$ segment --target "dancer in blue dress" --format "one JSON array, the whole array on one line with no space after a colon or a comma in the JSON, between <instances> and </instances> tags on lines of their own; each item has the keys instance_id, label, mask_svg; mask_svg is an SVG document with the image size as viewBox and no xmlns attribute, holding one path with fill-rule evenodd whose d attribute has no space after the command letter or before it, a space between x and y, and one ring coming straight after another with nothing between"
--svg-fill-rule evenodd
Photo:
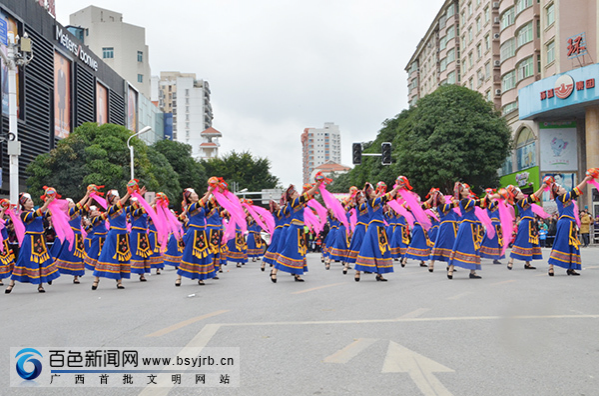
<instances>
[{"instance_id":1,"label":"dancer in blue dress","mask_svg":"<svg viewBox=\"0 0 599 396\"><path fill-rule=\"evenodd\" d=\"M391 251L392 258L396 261L400 260L405 265L404 258L410 243L410 234L409 225L406 219L403 215L397 213L395 214L396 218L395 225L391 239L390 243Z\"/></svg>"},{"instance_id":2,"label":"dancer in blue dress","mask_svg":"<svg viewBox=\"0 0 599 396\"><path fill-rule=\"evenodd\" d=\"M49 254L46 245L43 223L44 218L49 217L48 206L56 197L56 191L53 189L46 189L44 205L37 210L33 210L34 204L29 193L21 193L19 197L19 201L22 213L20 217L25 225L26 230L17 261L13 270L10 283L4 293L10 293L14 287L16 281L23 283L30 283L38 285L38 292L44 293L43 283L51 284L52 281L60 276L58 269L54 261Z\"/></svg>"},{"instance_id":3,"label":"dancer in blue dress","mask_svg":"<svg viewBox=\"0 0 599 396\"><path fill-rule=\"evenodd\" d=\"M513 267L514 259L526 262L524 268L533 270L537 268L530 265L530 260L542 260L542 252L539 244L538 231L535 221L535 215L532 209L532 205L540 200L545 187L543 184L534 194L527 197L522 193L520 189L514 186L508 186L507 190L510 200L515 199L518 209L519 215L521 219L518 228L516 238L513 244L507 267L510 271Z\"/></svg>"},{"instance_id":4,"label":"dancer in blue dress","mask_svg":"<svg viewBox=\"0 0 599 396\"><path fill-rule=\"evenodd\" d=\"M554 265L566 269L567 275L572 275L577 276L581 274L575 270L581 270L580 245L574 211L575 207L574 202L580 196L588 181L592 180L592 176L587 175L579 185L569 192L562 186L551 180L551 195L557 205L559 216L555 238L548 262L549 266L548 273L549 276L554 276Z\"/></svg>"},{"instance_id":5,"label":"dancer in blue dress","mask_svg":"<svg viewBox=\"0 0 599 396\"><path fill-rule=\"evenodd\" d=\"M145 210L140 204L137 198L130 198L130 216L131 230L129 235L131 256L130 260L131 268L131 273L139 275L139 280L143 282L147 281L145 274L151 272L151 263L150 259L152 252L152 248L149 240L148 227L148 215Z\"/></svg>"},{"instance_id":6,"label":"dancer in blue dress","mask_svg":"<svg viewBox=\"0 0 599 396\"><path fill-rule=\"evenodd\" d=\"M66 239L58 256L54 259L60 273L64 275L74 275L73 284L80 284L79 277L85 275L85 267L84 265L85 253L83 237L81 230L82 215L86 209L86 205L89 198L89 190L82 200L75 204L72 199L68 198L69 204L68 214L69 216L69 224L74 233L75 237L72 248L70 242Z\"/></svg>"},{"instance_id":7,"label":"dancer in blue dress","mask_svg":"<svg viewBox=\"0 0 599 396\"><path fill-rule=\"evenodd\" d=\"M222 249L223 223L221 213L221 208L213 196L208 202L206 208L206 230L210 251L212 255L215 268L218 272L222 273L223 271L221 263ZM213 279L219 279L216 275Z\"/></svg>"},{"instance_id":8,"label":"dancer in blue dress","mask_svg":"<svg viewBox=\"0 0 599 396\"><path fill-rule=\"evenodd\" d=\"M252 216L248 215L247 218L248 231L247 238L247 252L248 258L252 258L252 262L256 262L257 258L258 260L262 257L264 249L264 243L261 237L260 233L262 229L253 218ZM248 205L252 205L254 201L247 200Z\"/></svg>"},{"instance_id":9,"label":"dancer in blue dress","mask_svg":"<svg viewBox=\"0 0 599 396\"><path fill-rule=\"evenodd\" d=\"M442 203L443 197L440 192L435 198L437 201L437 209L440 219L440 223L438 233L432 251L430 259L431 261L428 268L429 272L433 272L435 261L440 261L448 263L450 260L454 245L458 230L459 223L458 225L459 216L454 210L454 203Z\"/></svg>"},{"instance_id":10,"label":"dancer in blue dress","mask_svg":"<svg viewBox=\"0 0 599 396\"><path fill-rule=\"evenodd\" d=\"M346 274L350 264L355 264L366 234L366 229L370 221L370 215L368 206L366 202L366 197L362 191L357 191L354 196L354 202L357 212L357 222L353 233L348 251L346 262L345 266L343 270L343 274Z\"/></svg>"},{"instance_id":11,"label":"dancer in blue dress","mask_svg":"<svg viewBox=\"0 0 599 396\"><path fill-rule=\"evenodd\" d=\"M265 264L267 263L273 266L276 261L276 249L282 234L283 226L285 221L285 217L283 213L283 209L276 202L271 200L269 204L269 210L273 215L275 222L275 228L272 235L271 234L270 243L264 256L262 261L261 270L264 271L265 269Z\"/></svg>"},{"instance_id":12,"label":"dancer in blue dress","mask_svg":"<svg viewBox=\"0 0 599 396\"><path fill-rule=\"evenodd\" d=\"M180 264L184 249L183 236L179 241L174 234L171 234L168 241L167 250L164 254L164 261L165 265L174 266L176 270ZM182 215L176 217L182 225L184 230L187 228L186 223L186 217L183 213ZM173 210L173 214L175 214Z\"/></svg>"},{"instance_id":13,"label":"dancer in blue dress","mask_svg":"<svg viewBox=\"0 0 599 396\"><path fill-rule=\"evenodd\" d=\"M375 273L377 281L387 281L382 274L393 272L393 262L386 232L383 220L383 207L384 203L394 198L399 189L399 185L389 192L383 195L381 190L378 195L370 183L366 183L363 192L367 200L366 202L370 216L370 220L366 232L365 236L356 260L355 268L356 272L354 278L356 282L360 281L360 275L361 271Z\"/></svg>"},{"instance_id":14,"label":"dancer in blue dress","mask_svg":"<svg viewBox=\"0 0 599 396\"><path fill-rule=\"evenodd\" d=\"M329 229L323 241L322 254L323 260L324 258L325 267L330 267L331 253L331 248L336 238L339 228L340 222L336 218L330 208L327 212L327 218Z\"/></svg>"},{"instance_id":15,"label":"dancer in blue dress","mask_svg":"<svg viewBox=\"0 0 599 396\"><path fill-rule=\"evenodd\" d=\"M206 234L206 225L205 221L206 209L206 204L213 189L211 185L204 196L200 199L194 189L189 188L184 191L182 206L187 214L189 220L188 225L188 230L185 235L184 240L185 247L179 268L177 272L178 276L175 285L180 286L183 277L198 281L198 285L205 285L204 280L214 278L216 274L212 256L210 252L208 238Z\"/></svg>"},{"instance_id":16,"label":"dancer in blue dress","mask_svg":"<svg viewBox=\"0 0 599 396\"><path fill-rule=\"evenodd\" d=\"M280 246L282 247L270 276L273 283L277 282L277 272L280 270L294 275L295 281L301 282L305 281L299 276L308 270L305 261L305 256L307 252L307 247L304 229L304 209L309 201L314 195L322 183L322 180L318 180L311 188L300 195L292 184L285 192L285 200L288 204L289 212L291 216L290 224L286 233L285 242Z\"/></svg>"},{"instance_id":17,"label":"dancer in blue dress","mask_svg":"<svg viewBox=\"0 0 599 396\"><path fill-rule=\"evenodd\" d=\"M480 250L480 254L481 258L486 258L493 259L493 264L503 264L498 260L505 258L505 255L502 255L504 241L498 207L499 204L497 200L492 200L491 195L497 193L492 189L486 189L485 204L487 213L495 230L495 235L490 239L486 231Z\"/></svg>"},{"instance_id":18,"label":"dancer in blue dress","mask_svg":"<svg viewBox=\"0 0 599 396\"><path fill-rule=\"evenodd\" d=\"M405 255L405 259L412 259L420 261L420 267L429 267L426 263L430 257L432 244L429 234L420 223L420 222L416 220L412 232L412 238ZM432 196L429 195L428 201L421 203L422 209L431 209ZM401 264L404 268L406 260L404 260Z\"/></svg>"},{"instance_id":19,"label":"dancer in blue dress","mask_svg":"<svg viewBox=\"0 0 599 396\"><path fill-rule=\"evenodd\" d=\"M344 267L347 259L348 251L348 240L347 229L342 222L335 218L333 222L333 228L337 227L336 228L333 235L330 240L330 247L328 251L328 261L325 261L325 269L330 269L330 262L333 261L342 263Z\"/></svg>"},{"instance_id":20,"label":"dancer in blue dress","mask_svg":"<svg viewBox=\"0 0 599 396\"><path fill-rule=\"evenodd\" d=\"M127 192L121 199L118 190L111 190L107 192L106 197L108 208L106 212L106 217L110 222L110 227L95 266L93 274L95 278L92 286L92 290L96 290L99 284L101 277L115 280L117 289L124 289L122 282L123 278L130 279L131 266L130 262L131 254L129 239L129 235L127 229L127 215L130 211L130 206L125 206L130 196L130 190L137 187L132 185L133 181L128 184ZM141 194L145 193L145 187L140 192Z\"/></svg>"},{"instance_id":21,"label":"dancer in blue dress","mask_svg":"<svg viewBox=\"0 0 599 396\"><path fill-rule=\"evenodd\" d=\"M481 223L476 216L475 210L475 206L484 207L484 201L472 198L470 188L467 184L456 182L454 189L454 202L459 204L462 216L452 251L447 272L448 279L453 279L454 266L456 266L470 270L469 279L480 279L481 277L475 271L481 269L479 252L484 234L484 229Z\"/></svg>"},{"instance_id":22,"label":"dancer in blue dress","mask_svg":"<svg viewBox=\"0 0 599 396\"><path fill-rule=\"evenodd\" d=\"M89 208L89 220L92 227L92 236L90 248L86 252L86 256L84 260L85 268L88 270L94 271L95 267L103 246L108 231L106 227L106 220L107 214L100 212L97 206L91 205Z\"/></svg>"},{"instance_id":23,"label":"dancer in blue dress","mask_svg":"<svg viewBox=\"0 0 599 396\"><path fill-rule=\"evenodd\" d=\"M2 224L1 232L2 236L2 250L0 250L0 285L3 285L3 279L9 278L12 274L15 263L15 257L13 252L9 245L9 238L7 228L10 223L10 218L5 218L5 211L10 210L10 201L6 199L2 199L0 202L0 221Z\"/></svg>"}]
</instances>

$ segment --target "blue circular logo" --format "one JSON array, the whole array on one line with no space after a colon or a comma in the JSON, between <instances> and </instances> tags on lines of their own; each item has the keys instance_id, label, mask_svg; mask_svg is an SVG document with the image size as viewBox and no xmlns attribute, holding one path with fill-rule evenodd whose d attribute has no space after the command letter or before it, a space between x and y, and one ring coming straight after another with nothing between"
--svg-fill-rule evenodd
<instances>
[{"instance_id":1,"label":"blue circular logo","mask_svg":"<svg viewBox=\"0 0 599 396\"><path fill-rule=\"evenodd\" d=\"M30 348L25 348L20 350L15 357L18 358L16 365L17 372L20 377L26 380L33 380L37 378L41 373L42 369L42 365L40 361L34 357L37 355L42 356L40 352L34 349ZM32 371L27 371L24 364L28 362L32 363L34 367Z\"/></svg>"}]
</instances>

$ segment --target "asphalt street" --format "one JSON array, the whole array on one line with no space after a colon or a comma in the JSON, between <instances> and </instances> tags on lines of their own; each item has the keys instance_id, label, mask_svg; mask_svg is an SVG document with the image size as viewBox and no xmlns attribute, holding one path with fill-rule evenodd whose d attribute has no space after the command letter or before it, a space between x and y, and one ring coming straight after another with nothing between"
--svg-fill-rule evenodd
<instances>
[{"instance_id":1,"label":"asphalt street","mask_svg":"<svg viewBox=\"0 0 599 396\"><path fill-rule=\"evenodd\" d=\"M182 287L175 287L176 270L170 268L142 283L135 277L124 281L125 290L117 290L114 281L102 280L97 291L90 290L92 278L87 274L77 286L69 276L62 276L41 295L33 285L17 284L11 295L0 294L0 346L0 395L135 395L152 396L199 395L595 395L599 395L599 287L599 248L582 249L583 267L580 277L568 276L558 268L554 277L547 276L548 249L543 250L545 261L536 261L537 270L525 270L519 261L512 270L483 259L482 279L468 279L468 270L457 270L452 281L446 278L445 264L439 262L432 274L412 260L402 269L397 262L394 273L387 276L388 282L376 282L373 275L363 274L360 283L353 280L353 270L344 276L339 262L326 271L318 254L308 254L309 271L303 283L295 282L291 276L280 272L276 285L252 261L239 269L230 263L218 280L209 280L204 287L184 278ZM161 388L137 381L132 387L100 388L9 387L12 368L9 348L139 347L197 348L239 347L239 386L181 387L172 384Z\"/></svg>"}]
</instances>

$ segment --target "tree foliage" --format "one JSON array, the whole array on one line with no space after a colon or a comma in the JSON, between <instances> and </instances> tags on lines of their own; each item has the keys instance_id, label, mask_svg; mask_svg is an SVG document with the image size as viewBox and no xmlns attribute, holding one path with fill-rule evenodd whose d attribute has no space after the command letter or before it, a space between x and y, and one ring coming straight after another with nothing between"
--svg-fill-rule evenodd
<instances>
[{"instance_id":1,"label":"tree foliage","mask_svg":"<svg viewBox=\"0 0 599 396\"><path fill-rule=\"evenodd\" d=\"M485 188L499 186L498 171L511 149L511 133L506 121L494 108L493 104L484 100L480 93L455 85L445 85L419 100L416 106L404 111L392 119L385 120L375 140L364 145L364 152L380 152L381 142L392 142L394 163L389 166L381 165L379 157L363 157L362 164L357 166L347 175L342 175L334 180L333 186L347 190L352 184L361 188L366 181L374 182L385 181L391 187L399 174L407 176L417 192L423 196L432 187L439 187L446 193L450 192L455 181L462 181L470 184L478 192Z\"/></svg>"},{"instance_id":2,"label":"tree foliage","mask_svg":"<svg viewBox=\"0 0 599 396\"><path fill-rule=\"evenodd\" d=\"M124 127L112 124L98 125L94 123L84 123L66 138L58 142L57 147L49 153L40 155L28 166L27 171L30 176L27 182L29 191L34 198L43 194L43 185L55 187L63 197L70 197L77 200L83 197L88 184L106 185L106 189L117 189L123 193L126 189L126 185L130 177L130 161L129 150L126 143L132 133ZM145 143L137 138L133 138L130 143L134 148L135 178L150 191L163 191L172 199L181 194L177 175L164 155L157 151L147 147Z\"/></svg>"},{"instance_id":3,"label":"tree foliage","mask_svg":"<svg viewBox=\"0 0 599 396\"><path fill-rule=\"evenodd\" d=\"M214 176L223 177L231 187L235 181L241 189L247 188L250 191L258 191L275 188L279 182L278 178L270 173L270 161L266 158L253 157L250 152L246 151L239 153L233 151L220 157L201 161L202 166L205 168L208 177Z\"/></svg>"}]
</instances>

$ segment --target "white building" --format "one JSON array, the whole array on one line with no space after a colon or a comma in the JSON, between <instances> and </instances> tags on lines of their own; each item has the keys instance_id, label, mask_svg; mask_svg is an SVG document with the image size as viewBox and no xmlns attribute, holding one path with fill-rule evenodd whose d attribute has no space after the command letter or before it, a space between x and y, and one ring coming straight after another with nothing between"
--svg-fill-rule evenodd
<instances>
[{"instance_id":1,"label":"white building","mask_svg":"<svg viewBox=\"0 0 599 396\"><path fill-rule=\"evenodd\" d=\"M310 183L310 176L316 167L329 162L337 164L341 164L341 154L340 131L338 126L331 122L326 122L323 128L306 128L301 136L302 148L302 159L303 183Z\"/></svg>"},{"instance_id":2,"label":"white building","mask_svg":"<svg viewBox=\"0 0 599 396\"><path fill-rule=\"evenodd\" d=\"M122 22L124 16L120 13L93 6L89 6L70 15L70 25L82 29L82 37L86 45L95 53L102 56L102 60L126 80L147 98L151 98L151 72L149 62L149 49L145 41L145 28Z\"/></svg>"},{"instance_id":3,"label":"white building","mask_svg":"<svg viewBox=\"0 0 599 396\"><path fill-rule=\"evenodd\" d=\"M192 145L192 156L197 159L206 158L206 145L201 145L208 142L216 144L216 149L209 150L210 157L215 157L217 153L218 141L207 140L201 133L212 127L212 107L210 103L210 93L209 82L202 80L197 80L195 74L191 73L167 72L161 72L159 86L159 106L164 112L173 114L173 140ZM218 138L219 136L209 136Z\"/></svg>"}]
</instances>

